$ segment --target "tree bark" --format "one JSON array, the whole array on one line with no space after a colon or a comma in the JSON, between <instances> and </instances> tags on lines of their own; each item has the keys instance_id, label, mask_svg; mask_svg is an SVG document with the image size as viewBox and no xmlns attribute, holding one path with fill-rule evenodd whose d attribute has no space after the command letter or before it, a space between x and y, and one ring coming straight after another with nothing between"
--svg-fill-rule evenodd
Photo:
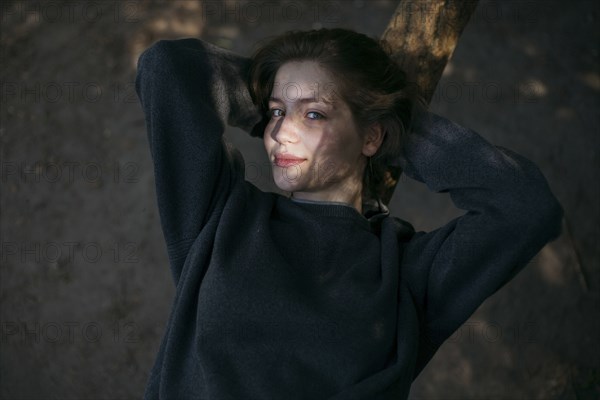
<instances>
[{"instance_id":1,"label":"tree bark","mask_svg":"<svg viewBox=\"0 0 600 400\"><path fill-rule=\"evenodd\" d=\"M407 0L401 1L382 36L392 50L392 57L406 72L409 80L417 85L420 96L429 104L445 67L453 52L460 36L476 7L479 0ZM382 201L387 205L390 201L402 171L399 167L388 167L386 174L386 187L381 196Z\"/></svg>"}]
</instances>

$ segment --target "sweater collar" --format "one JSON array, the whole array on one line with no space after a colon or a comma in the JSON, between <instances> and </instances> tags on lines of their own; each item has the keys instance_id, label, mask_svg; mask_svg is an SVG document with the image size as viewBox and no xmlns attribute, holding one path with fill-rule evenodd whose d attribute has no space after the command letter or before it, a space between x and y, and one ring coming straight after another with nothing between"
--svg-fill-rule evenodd
<instances>
[{"instance_id":1,"label":"sweater collar","mask_svg":"<svg viewBox=\"0 0 600 400\"><path fill-rule=\"evenodd\" d=\"M310 209L313 213L324 216L335 217L349 217L357 221L359 225L371 231L377 231L382 220L390 214L388 207L379 199L371 199L367 200L362 203L362 214L354 207L346 203L330 201L318 201L288 197L291 201L304 207Z\"/></svg>"}]
</instances>

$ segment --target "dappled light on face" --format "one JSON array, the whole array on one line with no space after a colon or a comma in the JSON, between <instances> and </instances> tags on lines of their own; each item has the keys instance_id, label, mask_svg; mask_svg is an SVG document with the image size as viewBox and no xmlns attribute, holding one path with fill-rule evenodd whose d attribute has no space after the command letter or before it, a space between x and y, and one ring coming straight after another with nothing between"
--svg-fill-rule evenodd
<instances>
[{"instance_id":1,"label":"dappled light on face","mask_svg":"<svg viewBox=\"0 0 600 400\"><path fill-rule=\"evenodd\" d=\"M336 199L350 198L361 191L362 185L360 179L351 179L360 176L360 173L356 173L359 165L345 163L331 159L317 150L312 156L315 161L305 165L297 165L284 168L274 167L273 174L274 179L280 189L291 192L304 191L304 195L298 194L293 197L300 198L309 198L311 193L329 193L332 197L322 199L325 200L336 201Z\"/></svg>"},{"instance_id":2,"label":"dappled light on face","mask_svg":"<svg viewBox=\"0 0 600 400\"><path fill-rule=\"evenodd\" d=\"M305 147L306 142L302 143L300 155L308 156L309 160L305 163L284 168L280 167L273 167L273 177L278 187L283 190L295 193L293 197L316 200L329 201L344 201L355 198L362 190L362 173L365 163L360 161L360 156L352 157L343 154L344 142L339 136L339 132L331 131L323 134L314 145L314 151L309 149L313 146ZM293 145L285 147L291 149L297 147ZM307 135L299 135L306 140ZM273 129L278 129L277 124Z\"/></svg>"}]
</instances>

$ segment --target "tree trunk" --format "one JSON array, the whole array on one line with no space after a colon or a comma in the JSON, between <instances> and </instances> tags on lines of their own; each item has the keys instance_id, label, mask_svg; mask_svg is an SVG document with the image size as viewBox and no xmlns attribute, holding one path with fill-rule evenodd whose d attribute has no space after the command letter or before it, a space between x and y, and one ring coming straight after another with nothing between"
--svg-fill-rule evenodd
<instances>
[{"instance_id":1,"label":"tree trunk","mask_svg":"<svg viewBox=\"0 0 600 400\"><path fill-rule=\"evenodd\" d=\"M454 50L460 36L476 7L479 0L409 0L400 2L382 37L390 46L392 50L392 58L397 61L406 72L410 81L417 84L421 96L429 103L444 69ZM383 202L388 205L402 171L399 167L388 167L386 175L386 187L381 196Z\"/></svg>"}]
</instances>

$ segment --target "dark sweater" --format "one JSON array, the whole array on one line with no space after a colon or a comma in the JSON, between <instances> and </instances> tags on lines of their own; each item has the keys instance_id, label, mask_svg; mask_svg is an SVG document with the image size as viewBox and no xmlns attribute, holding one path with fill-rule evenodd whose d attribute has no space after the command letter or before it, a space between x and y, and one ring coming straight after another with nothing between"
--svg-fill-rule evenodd
<instances>
[{"instance_id":1,"label":"dark sweater","mask_svg":"<svg viewBox=\"0 0 600 400\"><path fill-rule=\"evenodd\" d=\"M560 235L562 210L535 164L508 149L494 146L474 132L428 112L413 129L398 160L406 175L423 183L433 192L449 192L454 204L466 213L432 232L415 232L410 224L392 216L384 208L369 219L347 204L301 201L262 191L244 179L244 158L222 138L225 123L250 131L258 119L243 80L249 60L196 39L159 41L140 55L136 87L144 110L153 160L160 216L177 293L145 395L145 399L406 399L412 382L441 345L490 296L521 270L546 243Z\"/></svg>"}]
</instances>

